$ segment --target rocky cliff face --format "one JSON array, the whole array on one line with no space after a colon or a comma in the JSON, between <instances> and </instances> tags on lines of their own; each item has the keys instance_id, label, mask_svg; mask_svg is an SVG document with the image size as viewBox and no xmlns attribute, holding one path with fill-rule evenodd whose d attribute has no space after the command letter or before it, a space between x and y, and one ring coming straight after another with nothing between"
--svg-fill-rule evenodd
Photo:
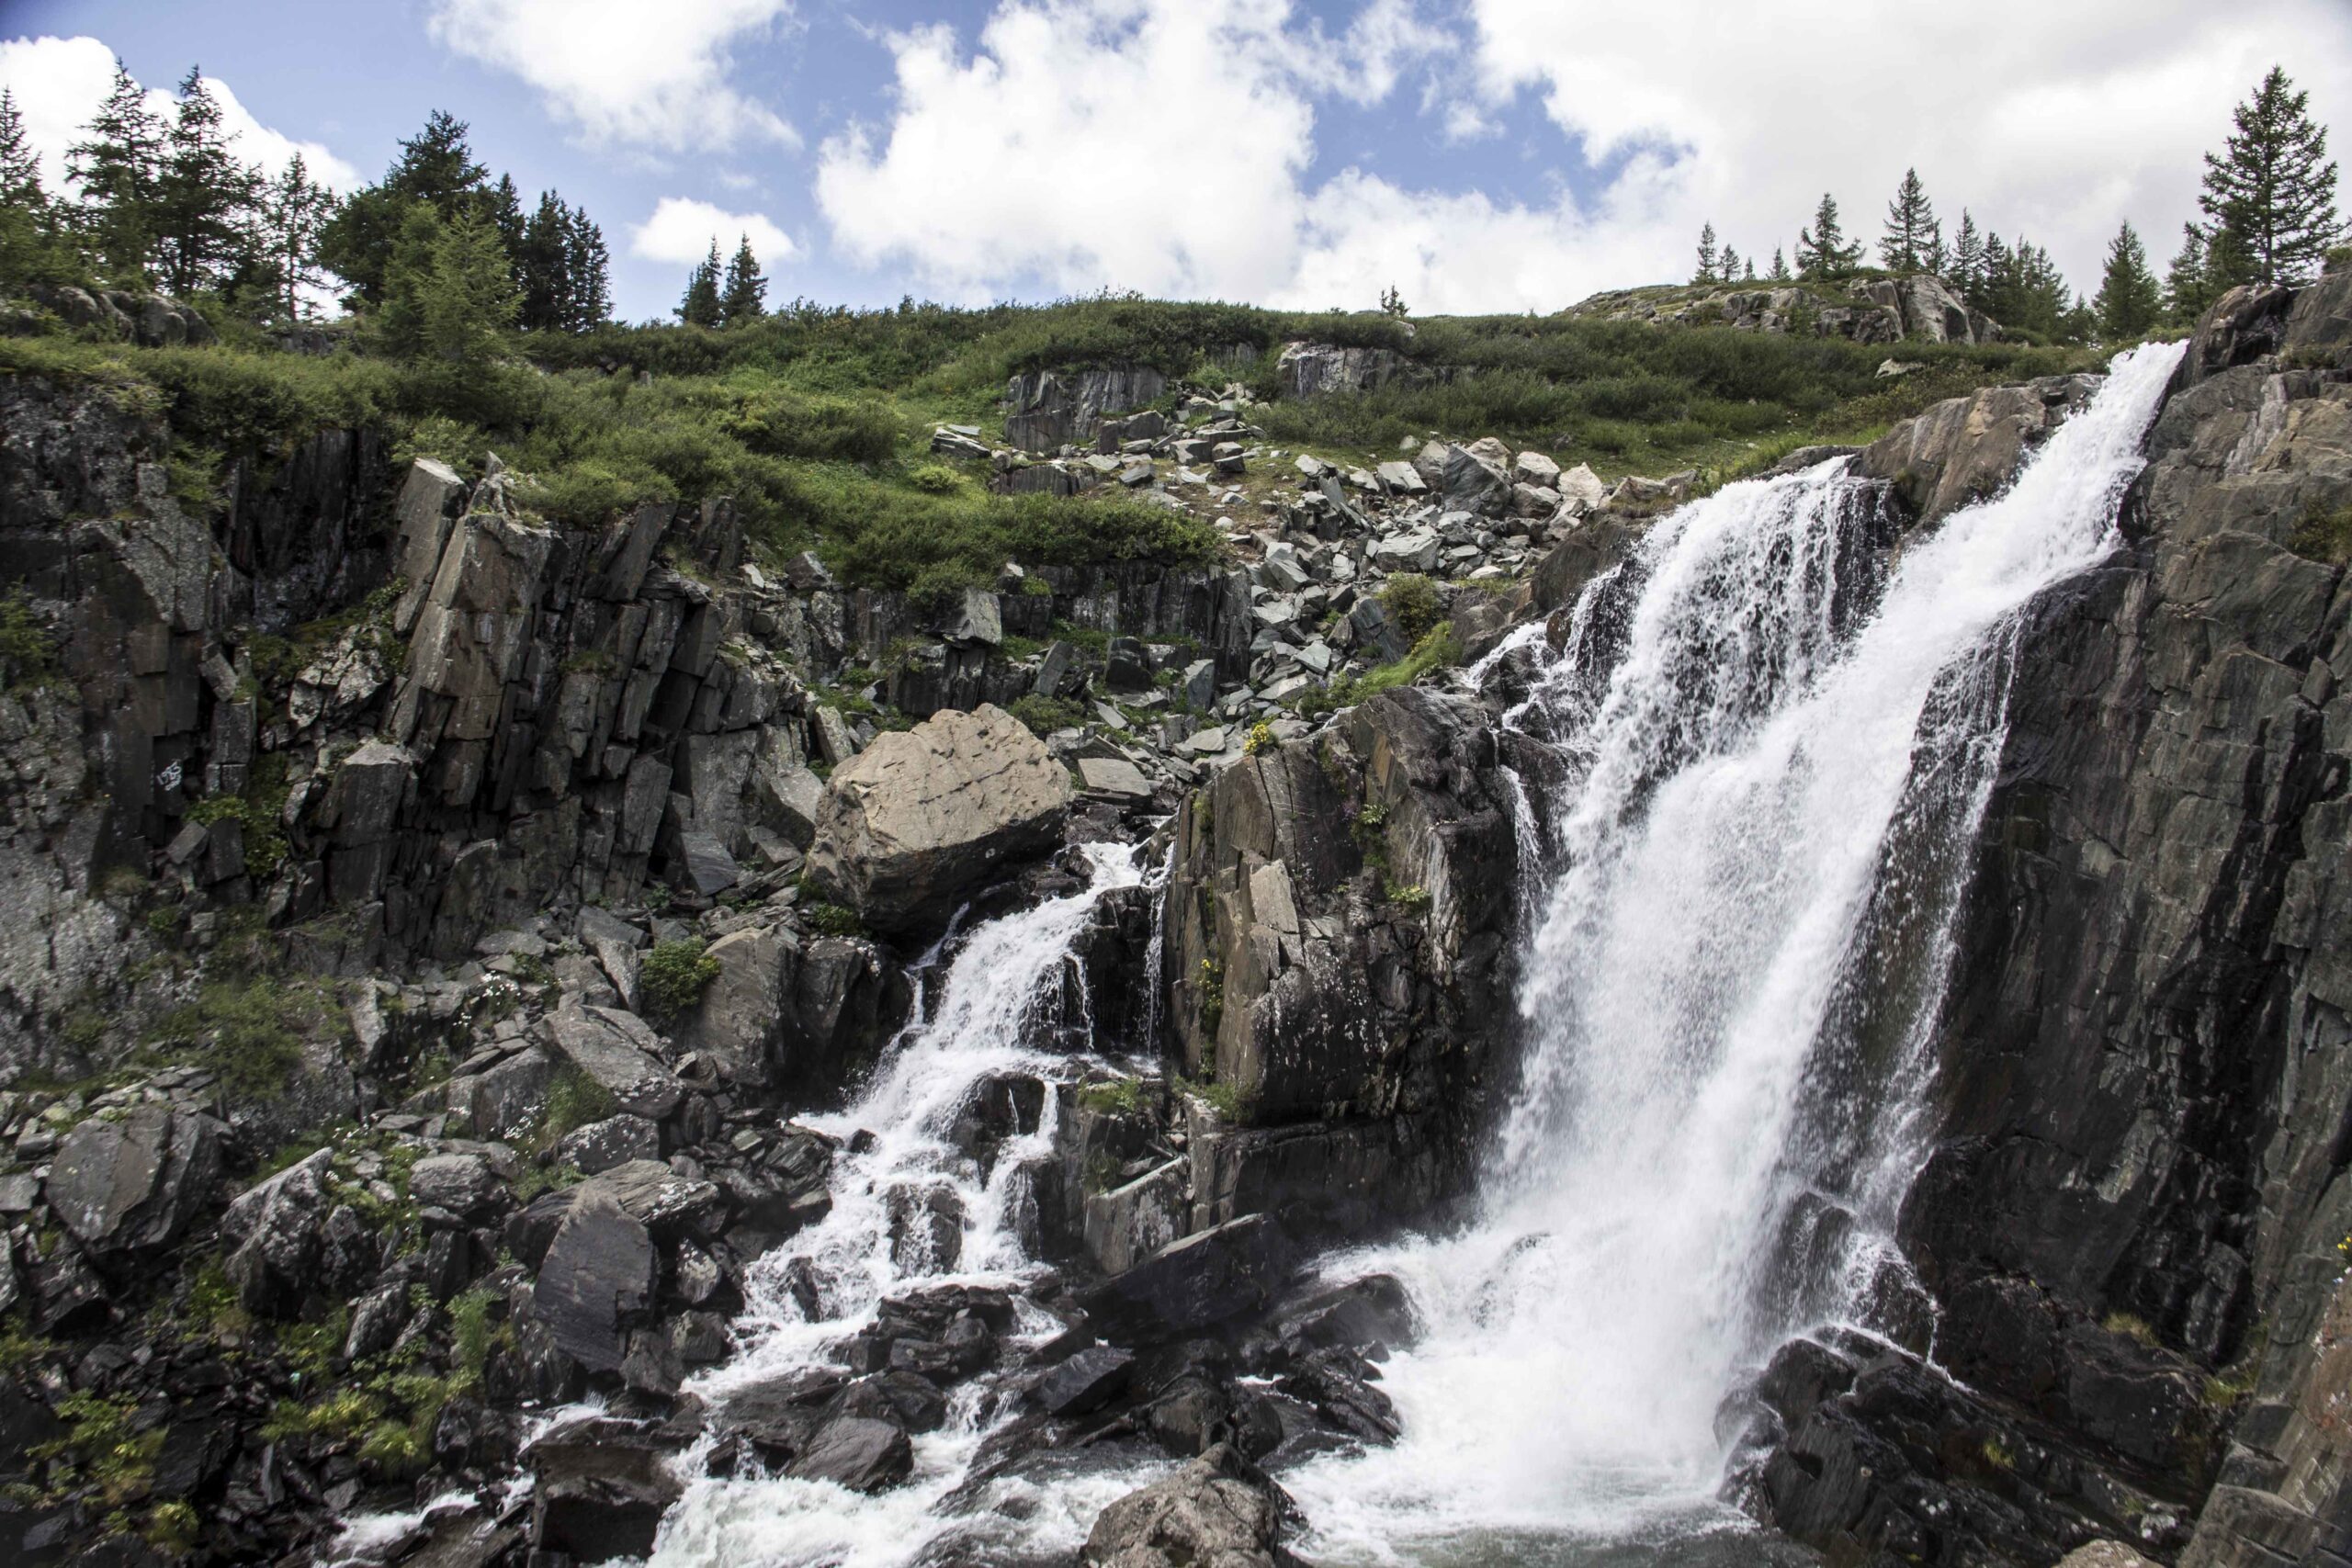
<instances>
[{"instance_id":1,"label":"rocky cliff face","mask_svg":"<svg viewBox=\"0 0 2352 1568\"><path fill-rule=\"evenodd\" d=\"M2232 296L2201 328L2150 439L2150 465L2127 502L2125 548L2035 608L2021 648L2008 739L1967 915L1937 1086L1943 1123L1904 1215L1904 1243L1941 1308L1933 1355L1963 1392L1881 1346L1814 1348L1776 1364L1766 1389L1791 1428L1764 1481L1781 1519L1841 1558L2040 1561L2096 1533L2131 1538L2162 1560L2211 1565L2335 1561L2344 1547L2340 1245L2352 1227L2346 1168L2346 904L2352 611L2343 571L2352 483L2352 280L2340 274L2298 295ZM1903 493L1929 514L1992 476L2041 417L2034 399L1992 394L1931 413L1871 451Z\"/></svg>"}]
</instances>

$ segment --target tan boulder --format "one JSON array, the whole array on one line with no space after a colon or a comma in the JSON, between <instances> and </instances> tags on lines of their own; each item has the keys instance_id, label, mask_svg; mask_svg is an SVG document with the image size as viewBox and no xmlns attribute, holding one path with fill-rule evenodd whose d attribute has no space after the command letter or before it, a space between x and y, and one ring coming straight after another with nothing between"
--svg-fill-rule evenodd
<instances>
[{"instance_id":1,"label":"tan boulder","mask_svg":"<svg viewBox=\"0 0 2352 1568\"><path fill-rule=\"evenodd\" d=\"M849 907L877 931L901 931L945 921L958 899L1009 863L1043 852L1057 842L1073 794L1069 773L1024 726L991 704L972 712L943 711L910 730L881 734L865 751L837 766L828 785L809 853L808 874L828 898Z\"/></svg>"}]
</instances>

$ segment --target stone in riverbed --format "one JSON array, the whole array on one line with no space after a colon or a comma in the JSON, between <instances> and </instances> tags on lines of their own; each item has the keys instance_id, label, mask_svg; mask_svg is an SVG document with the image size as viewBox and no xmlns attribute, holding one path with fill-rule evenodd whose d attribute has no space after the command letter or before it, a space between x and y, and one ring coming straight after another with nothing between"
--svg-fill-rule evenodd
<instances>
[{"instance_id":1,"label":"stone in riverbed","mask_svg":"<svg viewBox=\"0 0 2352 1568\"><path fill-rule=\"evenodd\" d=\"M1057 841L1073 794L1068 774L1035 735L1001 709L987 704L970 713L944 710L909 731L882 734L866 750L837 768L828 788L808 861L808 875L828 898L851 908L877 931L906 931L945 921L959 898L1008 863L1043 852Z\"/></svg>"},{"instance_id":2,"label":"stone in riverbed","mask_svg":"<svg viewBox=\"0 0 2352 1568\"><path fill-rule=\"evenodd\" d=\"M854 1492L879 1492L906 1479L912 1467L911 1445L905 1431L888 1422L868 1416L842 1416L825 1425L794 1460L786 1473L793 1479L831 1482Z\"/></svg>"},{"instance_id":3,"label":"stone in riverbed","mask_svg":"<svg viewBox=\"0 0 2352 1568\"><path fill-rule=\"evenodd\" d=\"M1166 1479L1121 1498L1103 1510L1090 1533L1080 1560L1090 1568L1270 1568L1295 1562L1281 1546L1285 1498L1278 1488L1229 1445L1220 1444Z\"/></svg>"},{"instance_id":4,"label":"stone in riverbed","mask_svg":"<svg viewBox=\"0 0 2352 1568\"><path fill-rule=\"evenodd\" d=\"M1045 1376L1033 1389L1033 1397L1048 1414L1057 1416L1080 1416L1100 1407L1127 1386L1135 1359L1131 1353L1113 1347L1097 1345L1079 1351Z\"/></svg>"}]
</instances>

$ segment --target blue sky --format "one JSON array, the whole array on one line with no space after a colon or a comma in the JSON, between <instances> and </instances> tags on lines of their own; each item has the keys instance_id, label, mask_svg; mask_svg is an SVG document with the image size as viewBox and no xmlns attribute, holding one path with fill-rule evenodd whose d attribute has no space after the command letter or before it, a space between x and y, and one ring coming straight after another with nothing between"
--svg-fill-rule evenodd
<instances>
[{"instance_id":1,"label":"blue sky","mask_svg":"<svg viewBox=\"0 0 2352 1568\"><path fill-rule=\"evenodd\" d=\"M2135 221L2161 265L2193 211L2199 152L2220 141L2230 108L2274 59L2287 62L2331 125L2352 116L2352 6L2339 1L1986 0L1969 10L1787 0L1735 8L1698 0L1018 0L849 5L825 0L390 0L378 4L13 0L0 27L0 74L52 153L104 85L105 50L157 90L198 62L234 97L256 159L301 144L348 177L373 179L432 107L468 119L478 156L531 194L553 186L605 228L621 314L649 318L674 304L687 262L714 228L759 235L775 299L1033 299L1107 287L1301 306L1367 306L1392 282L1418 310L1555 310L1595 290L1679 276L1703 220L1760 262L1792 238L1825 187L1867 237L1905 167L1916 164L1949 223L1965 203L1983 225L2044 243L2086 289L2118 221Z\"/></svg>"}]
</instances>

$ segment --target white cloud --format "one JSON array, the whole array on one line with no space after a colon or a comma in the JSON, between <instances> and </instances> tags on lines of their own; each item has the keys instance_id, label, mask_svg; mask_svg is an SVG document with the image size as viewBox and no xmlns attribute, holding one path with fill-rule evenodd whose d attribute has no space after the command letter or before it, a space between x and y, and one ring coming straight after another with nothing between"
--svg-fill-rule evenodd
<instances>
[{"instance_id":1,"label":"white cloud","mask_svg":"<svg viewBox=\"0 0 2352 1568\"><path fill-rule=\"evenodd\" d=\"M111 87L115 55L100 39L85 36L70 39L44 37L0 40L0 83L9 89L22 115L28 141L40 155L44 186L54 194L65 188L67 148L85 138L86 126ZM209 79L237 155L274 175L300 150L311 177L338 191L348 191L364 183L357 169L319 142L299 141L258 122L223 80ZM148 86L144 94L149 109L169 119L176 100L172 93Z\"/></svg>"},{"instance_id":2,"label":"white cloud","mask_svg":"<svg viewBox=\"0 0 2352 1568\"><path fill-rule=\"evenodd\" d=\"M1950 231L1966 205L1982 225L2045 243L2077 287L2094 289L2106 242L2128 216L2161 266L2194 209L2201 152L2220 144L2232 108L2274 60L2288 62L2321 119L2352 125L2352 10L2338 0L2255 0L2218 10L2202 0L1984 0L1971 9L1908 7L1870 19L1828 0L1723 6L1718 0L1648 0L1635 16L1621 0L1468 0L1458 37L1438 34L1403 0L1374 0L1333 37L1271 0L1001 0L969 50L944 25L890 36L898 92L886 121L829 141L820 153L816 194L838 247L854 264L910 271L922 286L958 299L1110 286L1303 306L1368 306L1393 282L1418 310L1555 310L1597 289L1686 276L1702 221L1760 264L1792 241L1825 187L1838 196L1849 233L1874 243L1885 202L1906 167L1916 164ZM1481 176L1493 160L1464 154L1444 189L1406 189L1371 165L1310 183L1317 100L1380 101L1414 78L1432 132L1454 142L1494 135L1514 97L1532 93L1559 132L1553 194L1505 197Z\"/></svg>"},{"instance_id":3,"label":"white cloud","mask_svg":"<svg viewBox=\"0 0 2352 1568\"><path fill-rule=\"evenodd\" d=\"M1759 261L1792 239L1824 188L1837 194L1849 232L1875 242L1885 203L1906 167L1917 166L1950 231L1965 205L1984 225L2043 243L2078 287L2093 288L2106 243L2121 219L2132 219L2162 263L2194 209L2201 151L2219 145L2233 105L2275 60L2290 62L2323 119L2352 114L2352 10L2338 0L2261 0L2219 8L2203 0L1984 0L1971 7L1909 6L1871 18L1822 0L1726 7L1711 0L1647 0L1635 25L1610 0L1471 0L1480 77L1490 98L1532 88L1557 126L1599 155L1643 147L1672 147L1677 160L1609 193L1611 235L1564 226L1561 236L1633 271L1578 270L1577 286L1606 287L1682 275L1702 221Z\"/></svg>"},{"instance_id":4,"label":"white cloud","mask_svg":"<svg viewBox=\"0 0 2352 1568\"><path fill-rule=\"evenodd\" d=\"M427 26L435 41L458 53L513 73L540 91L552 108L592 142L637 144L669 151L727 148L747 138L795 142L797 138L786 121L730 83L731 51L741 41L768 35L792 11L792 0L435 0Z\"/></svg>"},{"instance_id":5,"label":"white cloud","mask_svg":"<svg viewBox=\"0 0 2352 1568\"><path fill-rule=\"evenodd\" d=\"M723 258L731 255L740 238L748 238L764 271L772 275L776 266L796 255L797 247L785 231L762 213L732 214L710 203L670 196L660 200L650 217L632 230L630 251L636 257L691 266L703 260L715 240Z\"/></svg>"},{"instance_id":6,"label":"white cloud","mask_svg":"<svg viewBox=\"0 0 2352 1568\"><path fill-rule=\"evenodd\" d=\"M908 266L924 286L960 299L983 298L1025 277L1052 289L1086 290L1106 284L1154 292L1250 298L1286 273L1294 249L1300 177L1311 156L1312 110L1295 78L1296 48L1283 0L1010 0L995 12L968 58L945 25L891 36L897 79L897 112L879 138L861 130L826 141L820 155L815 194L839 247L859 265Z\"/></svg>"}]
</instances>

